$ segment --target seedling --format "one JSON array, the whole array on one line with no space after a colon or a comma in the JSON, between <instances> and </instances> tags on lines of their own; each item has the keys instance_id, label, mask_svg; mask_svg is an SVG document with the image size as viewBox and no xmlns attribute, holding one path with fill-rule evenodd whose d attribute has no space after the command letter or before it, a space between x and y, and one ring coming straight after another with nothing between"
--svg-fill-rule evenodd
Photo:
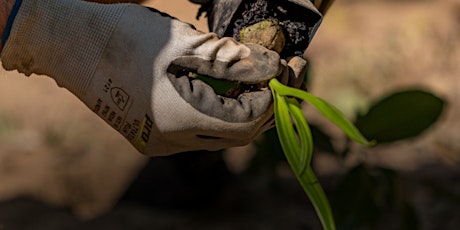
<instances>
[{"instance_id":1,"label":"seedling","mask_svg":"<svg viewBox=\"0 0 460 230\"><path fill-rule=\"evenodd\" d=\"M316 211L325 230L332 230L336 229L334 220L328 200L310 165L313 152L313 142L311 133L306 119L300 104L296 98L301 99L311 104L324 116L346 133L349 138L359 143L370 147L376 143L369 142L350 121L349 122L341 112L329 103L305 91L283 85L275 78L269 81L269 86L272 92L274 100L274 106L275 122L278 135L281 145L287 160L302 187L312 203Z\"/></svg>"},{"instance_id":2,"label":"seedling","mask_svg":"<svg viewBox=\"0 0 460 230\"><path fill-rule=\"evenodd\" d=\"M313 141L310 129L298 99L300 99L311 104L325 117L338 127L352 140L366 146L372 146L376 143L368 141L352 123L346 119L344 115L339 110L329 103L324 100L313 95L308 92L281 84L275 77L269 81L269 87L272 93L274 101L274 110L276 127L281 146L288 162L299 182L309 198L316 211L325 230L332 230L336 229L329 202L310 165L313 153ZM227 93L232 84L218 80L210 81L208 77L194 76L212 86L217 94L219 91L221 95Z\"/></svg>"}]
</instances>

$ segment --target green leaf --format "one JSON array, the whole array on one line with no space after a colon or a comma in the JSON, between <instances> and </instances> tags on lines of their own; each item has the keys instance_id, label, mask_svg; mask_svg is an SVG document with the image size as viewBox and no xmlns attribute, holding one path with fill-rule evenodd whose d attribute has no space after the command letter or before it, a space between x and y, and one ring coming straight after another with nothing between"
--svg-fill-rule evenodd
<instances>
[{"instance_id":1,"label":"green leaf","mask_svg":"<svg viewBox=\"0 0 460 230\"><path fill-rule=\"evenodd\" d=\"M288 104L289 112L291 116L294 121L297 131L298 137L300 144L300 150L297 155L300 160L299 165L299 174L302 175L310 164L313 152L313 142L312 135L300 104L297 100L293 98L289 98L285 97L285 99Z\"/></svg>"},{"instance_id":2,"label":"green leaf","mask_svg":"<svg viewBox=\"0 0 460 230\"><path fill-rule=\"evenodd\" d=\"M382 99L374 104L365 115L358 117L356 124L366 138L374 139L382 143L387 142L391 142L417 136L427 129L439 119L444 107L444 101L440 98L428 92L420 90L410 90L395 93Z\"/></svg>"},{"instance_id":3,"label":"green leaf","mask_svg":"<svg viewBox=\"0 0 460 230\"><path fill-rule=\"evenodd\" d=\"M279 95L272 89L274 100L274 104L275 122L277 129L278 136L282 147L286 157L291 166L295 170L299 170L300 165L296 156L300 151L299 142L298 144L296 133L292 125L288 107L284 97Z\"/></svg>"},{"instance_id":4,"label":"green leaf","mask_svg":"<svg viewBox=\"0 0 460 230\"><path fill-rule=\"evenodd\" d=\"M337 126L351 139L359 143L367 146L371 146L375 145L375 142L371 142L367 140L353 124L336 108L332 105L322 99L318 98L307 92L299 89L289 87L284 85L280 83L276 79L272 79L269 83L270 87L275 89L280 95L287 96L291 96L299 98L310 103L325 117Z\"/></svg>"}]
</instances>

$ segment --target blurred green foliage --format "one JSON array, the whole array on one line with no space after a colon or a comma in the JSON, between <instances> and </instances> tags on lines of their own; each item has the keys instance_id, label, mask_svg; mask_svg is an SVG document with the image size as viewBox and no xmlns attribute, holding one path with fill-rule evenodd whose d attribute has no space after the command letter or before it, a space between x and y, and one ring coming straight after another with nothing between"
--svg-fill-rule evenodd
<instances>
[{"instance_id":1,"label":"blurred green foliage","mask_svg":"<svg viewBox=\"0 0 460 230\"><path fill-rule=\"evenodd\" d=\"M424 131L437 121L442 112L444 105L444 101L440 98L428 92L420 90L409 90L405 91L397 92L385 97L372 105L366 114L359 116L356 121L357 126L365 136L380 143L392 142L418 136Z\"/></svg>"}]
</instances>

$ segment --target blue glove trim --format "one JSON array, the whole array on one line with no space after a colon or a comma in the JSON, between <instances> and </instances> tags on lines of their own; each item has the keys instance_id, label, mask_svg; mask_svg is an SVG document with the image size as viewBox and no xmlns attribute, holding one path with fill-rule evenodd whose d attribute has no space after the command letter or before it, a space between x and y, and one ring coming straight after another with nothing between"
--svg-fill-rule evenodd
<instances>
[{"instance_id":1,"label":"blue glove trim","mask_svg":"<svg viewBox=\"0 0 460 230\"><path fill-rule=\"evenodd\" d=\"M10 34L13 23L16 16L19 10L22 3L22 0L16 0L8 19L4 32L2 36L2 43L4 46Z\"/></svg>"}]
</instances>

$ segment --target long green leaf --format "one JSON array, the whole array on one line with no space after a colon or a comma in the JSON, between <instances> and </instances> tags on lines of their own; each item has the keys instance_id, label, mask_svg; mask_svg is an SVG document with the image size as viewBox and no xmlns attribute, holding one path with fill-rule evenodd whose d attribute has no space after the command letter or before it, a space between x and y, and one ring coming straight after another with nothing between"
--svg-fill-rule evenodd
<instances>
[{"instance_id":1,"label":"long green leaf","mask_svg":"<svg viewBox=\"0 0 460 230\"><path fill-rule=\"evenodd\" d=\"M445 107L445 101L441 98L429 92L417 89L413 90L406 90L393 93L388 95L371 105L368 111L364 114L358 117L356 121L356 125L367 138L371 138L376 140L380 143L387 143L401 140L417 136L421 134L438 121Z\"/></svg>"},{"instance_id":2,"label":"long green leaf","mask_svg":"<svg viewBox=\"0 0 460 230\"><path fill-rule=\"evenodd\" d=\"M296 153L300 152L300 148L296 139L296 134L294 129L292 125L287 104L283 96L278 95L272 88L272 91L274 98L275 123L277 128L277 132L279 137L280 143L285 153L286 158L293 163L292 167L296 170L299 168L299 164L296 158Z\"/></svg>"},{"instance_id":3,"label":"long green leaf","mask_svg":"<svg viewBox=\"0 0 460 230\"><path fill-rule=\"evenodd\" d=\"M300 158L300 171L295 172L296 176L319 216L321 222L325 229L335 229L335 224L329 202L310 165L313 152L313 142L309 126L299 102L294 98L288 98L287 96L283 96L288 104L289 112L295 123L297 130L298 137L300 141L300 147L301 151L297 154Z\"/></svg>"},{"instance_id":4,"label":"long green leaf","mask_svg":"<svg viewBox=\"0 0 460 230\"><path fill-rule=\"evenodd\" d=\"M299 165L299 174L302 175L310 164L313 152L313 142L312 135L300 104L297 100L293 98L289 98L285 97L285 99L288 105L289 112L291 116L294 121L297 132L300 145L300 150L297 155L300 160Z\"/></svg>"},{"instance_id":5,"label":"long green leaf","mask_svg":"<svg viewBox=\"0 0 460 230\"><path fill-rule=\"evenodd\" d=\"M290 96L299 98L310 103L325 117L337 126L351 139L359 143L367 146L371 146L375 145L375 142L367 140L353 124L336 108L332 105L322 99L318 98L307 92L299 89L289 87L282 84L276 79L272 79L269 83L270 87L275 89L278 94L282 96Z\"/></svg>"}]
</instances>

